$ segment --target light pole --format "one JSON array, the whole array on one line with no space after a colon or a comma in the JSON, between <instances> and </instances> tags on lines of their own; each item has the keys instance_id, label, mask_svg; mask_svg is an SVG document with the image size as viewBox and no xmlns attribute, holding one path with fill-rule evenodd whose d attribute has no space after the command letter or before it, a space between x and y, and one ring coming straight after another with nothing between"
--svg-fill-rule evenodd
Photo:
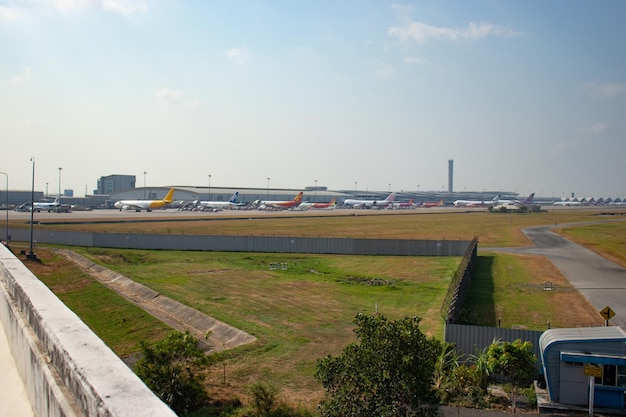
<instances>
[{"instance_id":1,"label":"light pole","mask_svg":"<svg viewBox=\"0 0 626 417\"><path fill-rule=\"evenodd\" d=\"M267 177L267 197L269 201L269 185L270 177Z\"/></svg>"},{"instance_id":2,"label":"light pole","mask_svg":"<svg viewBox=\"0 0 626 417\"><path fill-rule=\"evenodd\" d=\"M355 186L355 194L356 196L357 188L357 181L354 182Z\"/></svg>"},{"instance_id":3,"label":"light pole","mask_svg":"<svg viewBox=\"0 0 626 417\"><path fill-rule=\"evenodd\" d=\"M210 174L208 175L209 181L209 200L211 200L211 179L212 175Z\"/></svg>"},{"instance_id":4,"label":"light pole","mask_svg":"<svg viewBox=\"0 0 626 417\"><path fill-rule=\"evenodd\" d=\"M30 159L32 163L32 172L31 195L31 199L30 234L30 239L29 252L27 255L27 259L32 260L38 260L33 250L33 236L34 214L34 189L35 167L35 160L33 156Z\"/></svg>"},{"instance_id":5,"label":"light pole","mask_svg":"<svg viewBox=\"0 0 626 417\"><path fill-rule=\"evenodd\" d=\"M0 172L0 174L1 174L5 175L6 179L6 243L8 246L9 238L9 225L8 221L9 217L8 216L9 208L8 189L9 191L8 184L8 174L4 172Z\"/></svg>"},{"instance_id":6,"label":"light pole","mask_svg":"<svg viewBox=\"0 0 626 417\"><path fill-rule=\"evenodd\" d=\"M147 172L145 171L143 172L144 178L144 191L143 189L144 195L144 201L146 198L146 176Z\"/></svg>"},{"instance_id":7,"label":"light pole","mask_svg":"<svg viewBox=\"0 0 626 417\"><path fill-rule=\"evenodd\" d=\"M61 173L62 169L60 166L58 169L59 172L58 177L58 192L57 196L58 196L60 202L61 192Z\"/></svg>"}]
</instances>

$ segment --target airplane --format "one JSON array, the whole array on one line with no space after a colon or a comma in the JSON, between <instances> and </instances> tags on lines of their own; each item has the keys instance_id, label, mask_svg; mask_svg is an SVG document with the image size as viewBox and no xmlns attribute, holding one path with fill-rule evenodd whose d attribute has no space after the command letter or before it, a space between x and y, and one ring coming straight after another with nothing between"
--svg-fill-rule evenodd
<instances>
[{"instance_id":1,"label":"airplane","mask_svg":"<svg viewBox=\"0 0 626 417\"><path fill-rule=\"evenodd\" d=\"M232 208L241 204L236 202L239 193L237 190L231 197L228 201L197 201L197 207L204 209L222 210Z\"/></svg>"},{"instance_id":2,"label":"airplane","mask_svg":"<svg viewBox=\"0 0 626 417\"><path fill-rule=\"evenodd\" d=\"M286 209L298 207L302 201L303 193L304 192L300 191L293 200L283 201L259 201L259 208L262 209L271 208Z\"/></svg>"},{"instance_id":3,"label":"airplane","mask_svg":"<svg viewBox=\"0 0 626 417\"><path fill-rule=\"evenodd\" d=\"M553 203L554 206L579 206L583 204L579 201L575 201L565 200L563 201L558 201Z\"/></svg>"},{"instance_id":4,"label":"airplane","mask_svg":"<svg viewBox=\"0 0 626 417\"><path fill-rule=\"evenodd\" d=\"M419 206L413 202L413 199L411 199L407 202L396 202L392 203L391 207L395 209L409 209L414 208Z\"/></svg>"},{"instance_id":5,"label":"airplane","mask_svg":"<svg viewBox=\"0 0 626 417\"><path fill-rule=\"evenodd\" d=\"M394 192L387 196L384 200L376 200L354 199L346 199L343 204L349 206L353 208L385 208L395 200L396 193Z\"/></svg>"},{"instance_id":6,"label":"airplane","mask_svg":"<svg viewBox=\"0 0 626 417\"><path fill-rule=\"evenodd\" d=\"M500 195L496 195L492 200L485 201L475 200L457 200L452 203L456 207L489 207L497 204L500 197Z\"/></svg>"},{"instance_id":7,"label":"airplane","mask_svg":"<svg viewBox=\"0 0 626 417\"><path fill-rule=\"evenodd\" d=\"M61 206L60 200L60 196L57 196L53 202L35 202L33 203L34 211L39 212L43 210L48 212L57 211Z\"/></svg>"},{"instance_id":8,"label":"airplane","mask_svg":"<svg viewBox=\"0 0 626 417\"><path fill-rule=\"evenodd\" d=\"M302 210L315 209L333 209L335 208L336 198L334 198L329 202L320 202L316 203L306 202L302 202L299 207L297 208Z\"/></svg>"},{"instance_id":9,"label":"airplane","mask_svg":"<svg viewBox=\"0 0 626 417\"><path fill-rule=\"evenodd\" d=\"M434 207L438 207L443 206L444 202L444 200L442 199L437 202L425 202L420 205L420 207L429 208Z\"/></svg>"},{"instance_id":10,"label":"airplane","mask_svg":"<svg viewBox=\"0 0 626 417\"><path fill-rule=\"evenodd\" d=\"M531 193L525 200L521 200L517 199L513 200L505 200L499 199L498 202L499 205L529 205L533 203L533 198L534 200L535 193Z\"/></svg>"},{"instance_id":11,"label":"airplane","mask_svg":"<svg viewBox=\"0 0 626 417\"><path fill-rule=\"evenodd\" d=\"M171 188L166 195L163 200L121 200L116 202L113 206L121 210L134 210L139 213L142 209L148 212L152 211L154 209L159 209L167 206L173 202L173 197L175 190L174 188Z\"/></svg>"}]
</instances>

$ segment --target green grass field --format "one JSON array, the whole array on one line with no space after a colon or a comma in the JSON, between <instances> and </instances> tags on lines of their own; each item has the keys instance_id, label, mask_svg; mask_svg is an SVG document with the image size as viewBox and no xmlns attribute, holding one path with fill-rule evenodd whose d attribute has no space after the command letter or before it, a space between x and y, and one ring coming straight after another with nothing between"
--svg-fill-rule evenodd
<instances>
[{"instance_id":1,"label":"green grass field","mask_svg":"<svg viewBox=\"0 0 626 417\"><path fill-rule=\"evenodd\" d=\"M146 251L75 248L82 254L158 291L259 337L258 343L222 354L227 386L222 385L224 369L218 367L209 371L209 382L213 390L243 394L247 386L256 381L274 382L293 403L314 406L323 393L312 376L316 360L330 353L336 353L353 340L352 320L357 312L380 312L391 318L416 315L422 317L423 332L441 338L443 326L440 309L450 278L458 266L459 258L341 256L321 255ZM600 318L548 261L542 258L481 252L466 309L468 320L475 324L513 326L542 329L550 322L552 327L602 324ZM349 235L449 238L451 229L463 237L478 235L482 246L502 246L527 244L519 230L521 226L597 220L597 215L576 213L559 217L555 214L507 215L485 213L416 215L412 216L355 216L339 218L240 220L192 222L195 232L219 229L221 233L276 234L330 236ZM36 274L106 342L120 357L137 353L139 340L159 340L169 331L164 325L94 281L72 265L41 248L38 252L44 264L31 266ZM565 230L583 236L587 244L618 258L623 254L624 221ZM187 222L176 224L118 224L106 226L129 228L138 232L165 230L188 234ZM270 263L286 263L287 270L270 270ZM548 292L543 290L545 281L551 281L556 291ZM563 312L557 306L579 306Z\"/></svg>"}]
</instances>

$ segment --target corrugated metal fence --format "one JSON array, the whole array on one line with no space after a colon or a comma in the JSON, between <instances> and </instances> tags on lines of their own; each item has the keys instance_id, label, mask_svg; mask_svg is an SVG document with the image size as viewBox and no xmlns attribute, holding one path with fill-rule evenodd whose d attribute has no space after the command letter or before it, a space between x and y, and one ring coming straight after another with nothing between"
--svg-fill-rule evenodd
<instances>
[{"instance_id":1,"label":"corrugated metal fence","mask_svg":"<svg viewBox=\"0 0 626 417\"><path fill-rule=\"evenodd\" d=\"M466 240L417 240L299 237L255 236L220 236L198 235L157 234L102 233L42 230L33 230L33 239L37 242L77 246L137 249L249 252L340 254L355 255L388 255L411 256L463 256L471 242ZM10 234L13 241L30 241L30 231L26 229L11 229Z\"/></svg>"},{"instance_id":2,"label":"corrugated metal fence","mask_svg":"<svg viewBox=\"0 0 626 417\"><path fill-rule=\"evenodd\" d=\"M490 345L495 340L506 342L512 342L518 339L532 343L533 347L533 352L537 359L537 368L539 371L540 363L540 359L539 338L544 331L539 331L523 329L502 328L446 323L444 326L444 338L445 342L454 344L456 350L459 355L474 355Z\"/></svg>"}]
</instances>

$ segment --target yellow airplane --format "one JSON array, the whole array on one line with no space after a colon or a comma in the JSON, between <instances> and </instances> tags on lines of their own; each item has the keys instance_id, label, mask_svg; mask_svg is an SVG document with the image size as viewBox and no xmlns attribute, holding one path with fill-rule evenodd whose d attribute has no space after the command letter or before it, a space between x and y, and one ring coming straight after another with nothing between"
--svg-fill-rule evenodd
<instances>
[{"instance_id":1,"label":"yellow airplane","mask_svg":"<svg viewBox=\"0 0 626 417\"><path fill-rule=\"evenodd\" d=\"M141 210L145 210L149 212L155 209L159 209L165 207L173 202L173 197L175 190L174 188L171 188L166 195L163 200L121 200L116 202L113 206L121 210L134 210L139 213Z\"/></svg>"}]
</instances>

